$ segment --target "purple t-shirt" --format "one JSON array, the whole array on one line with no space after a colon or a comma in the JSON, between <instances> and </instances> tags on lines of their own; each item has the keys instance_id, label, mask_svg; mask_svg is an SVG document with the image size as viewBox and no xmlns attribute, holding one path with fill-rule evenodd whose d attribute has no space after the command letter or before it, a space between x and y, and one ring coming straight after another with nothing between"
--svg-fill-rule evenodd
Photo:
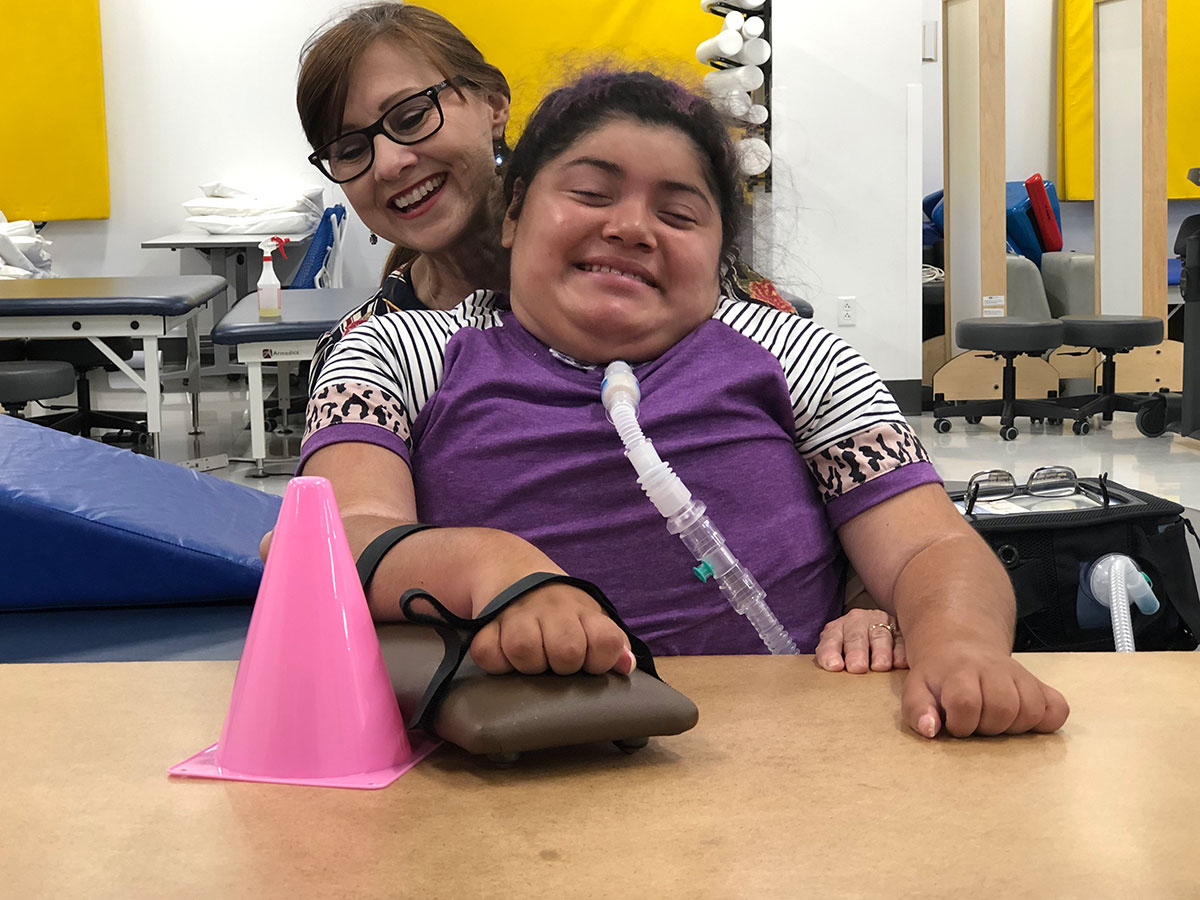
<instances>
[{"instance_id":1,"label":"purple t-shirt","mask_svg":"<svg viewBox=\"0 0 1200 900\"><path fill-rule=\"evenodd\" d=\"M325 365L310 402L302 461L332 442L363 441L383 446L404 458L412 470L419 520L442 526L486 526L513 532L532 542L568 572L598 584L655 654L765 653L765 649L751 624L733 611L714 583L700 583L691 571L695 561L642 492L599 398L603 367L583 368L535 339L490 293L480 292L453 310L393 313L375 318L347 333ZM834 530L858 513L915 485L938 481L928 458L876 373L843 341L809 320L745 301L723 300L713 317L655 360L633 367L643 391L639 417L644 433L707 511L732 551L767 590L767 602L803 652L812 652L823 624L840 613L844 561Z\"/></svg>"}]
</instances>

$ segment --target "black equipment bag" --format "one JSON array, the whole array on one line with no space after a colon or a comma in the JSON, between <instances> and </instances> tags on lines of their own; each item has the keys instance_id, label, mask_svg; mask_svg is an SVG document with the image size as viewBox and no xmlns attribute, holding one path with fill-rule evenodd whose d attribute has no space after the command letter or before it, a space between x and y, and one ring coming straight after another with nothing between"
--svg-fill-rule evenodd
<instances>
[{"instance_id":1,"label":"black equipment bag","mask_svg":"<svg viewBox=\"0 0 1200 900\"><path fill-rule=\"evenodd\" d=\"M1106 491L1112 502L1104 507L995 515L967 515L967 519L996 553L1010 576L1017 599L1016 651L1113 651L1114 643L1107 610L1099 606L1097 613L1078 601L1080 579L1088 564L1108 553L1126 553L1149 578L1160 605L1158 612L1147 616L1134 606L1130 609L1137 650L1194 650L1200 636L1200 599L1189 554L1187 534L1197 537L1180 504L1116 484L1103 478L1079 478L1078 492L1102 503ZM951 499L963 504L965 491L950 491ZM1080 623L1079 609L1085 609L1085 624Z\"/></svg>"}]
</instances>

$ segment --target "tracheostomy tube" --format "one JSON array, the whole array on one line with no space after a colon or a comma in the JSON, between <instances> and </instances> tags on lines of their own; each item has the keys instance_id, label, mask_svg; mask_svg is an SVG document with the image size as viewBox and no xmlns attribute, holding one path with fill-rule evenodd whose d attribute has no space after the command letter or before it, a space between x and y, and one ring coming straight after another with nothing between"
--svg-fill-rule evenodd
<instances>
[{"instance_id":1,"label":"tracheostomy tube","mask_svg":"<svg viewBox=\"0 0 1200 900\"><path fill-rule=\"evenodd\" d=\"M699 564L692 570L702 582L712 578L735 610L748 619L772 654L796 654L796 646L765 601L765 592L750 572L740 563L727 546L723 537L707 515L705 504L692 496L681 480L663 460L643 433L636 417L641 396L639 383L630 366L622 361L614 361L607 366L601 388L601 398L609 419L616 428L625 448L625 452L637 473L639 485L666 521L668 531L678 536Z\"/></svg>"}]
</instances>

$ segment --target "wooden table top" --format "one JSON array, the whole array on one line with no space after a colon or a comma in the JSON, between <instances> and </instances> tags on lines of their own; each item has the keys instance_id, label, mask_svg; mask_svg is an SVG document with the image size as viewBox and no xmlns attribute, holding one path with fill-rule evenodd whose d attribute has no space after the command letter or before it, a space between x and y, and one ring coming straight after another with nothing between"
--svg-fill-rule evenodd
<instances>
[{"instance_id":1,"label":"wooden table top","mask_svg":"<svg viewBox=\"0 0 1200 900\"><path fill-rule=\"evenodd\" d=\"M809 657L663 658L663 677L698 703L701 723L686 735L659 739L630 757L607 744L525 755L513 769L493 769L446 746L390 787L376 792L168 778L166 769L218 739L236 668L229 661L0 666L4 737L0 744L0 869L10 897L201 897L640 898L1193 897L1200 895L1200 653L1025 655L1028 668L1066 693L1074 712L1057 735L925 742L899 725L900 673L857 676L820 672Z\"/></svg>"}]
</instances>

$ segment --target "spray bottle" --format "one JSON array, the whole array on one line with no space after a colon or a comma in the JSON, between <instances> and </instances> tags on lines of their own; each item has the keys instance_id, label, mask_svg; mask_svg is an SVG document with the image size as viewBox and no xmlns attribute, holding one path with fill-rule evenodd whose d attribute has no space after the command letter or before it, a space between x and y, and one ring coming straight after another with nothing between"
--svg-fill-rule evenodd
<instances>
[{"instance_id":1,"label":"spray bottle","mask_svg":"<svg viewBox=\"0 0 1200 900\"><path fill-rule=\"evenodd\" d=\"M281 284L273 268L273 253L277 246L282 256L286 261L286 252L283 246L291 240L274 236L258 244L263 253L262 272L257 284L258 308L260 317L276 317L281 315Z\"/></svg>"}]
</instances>

